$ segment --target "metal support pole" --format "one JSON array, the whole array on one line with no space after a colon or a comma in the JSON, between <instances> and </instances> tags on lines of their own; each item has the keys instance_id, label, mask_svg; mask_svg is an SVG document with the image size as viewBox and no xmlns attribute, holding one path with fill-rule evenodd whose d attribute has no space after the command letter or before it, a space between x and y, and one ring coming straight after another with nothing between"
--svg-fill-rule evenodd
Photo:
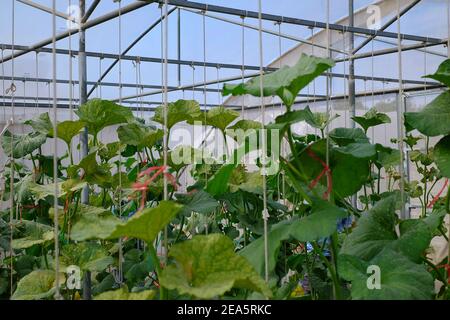
<instances>
[{"instance_id":1,"label":"metal support pole","mask_svg":"<svg viewBox=\"0 0 450 320\"><path fill-rule=\"evenodd\" d=\"M85 49L86 49L85 38L85 29L82 29L80 24L79 41L78 63L79 67L79 89L80 105L81 105L87 102L87 69ZM88 148L88 131L86 126L83 131L80 135L80 142L81 148L80 147L81 154L80 152L81 159L87 156L89 151ZM83 286L83 300L91 300L91 276L90 272L86 272L84 277ZM87 186L83 188L81 196L81 201L84 205L89 203L89 190ZM85 0L79 0L80 15L83 17L85 14L86 5Z\"/></svg>"},{"instance_id":2,"label":"metal support pole","mask_svg":"<svg viewBox=\"0 0 450 320\"><path fill-rule=\"evenodd\" d=\"M179 8L177 11L177 59L180 60L181 60L181 11ZM178 64L178 87L182 86L181 85L181 66L182 65Z\"/></svg>"},{"instance_id":3,"label":"metal support pole","mask_svg":"<svg viewBox=\"0 0 450 320\"><path fill-rule=\"evenodd\" d=\"M356 115L356 111L355 88L355 78L354 59L350 56L349 63L349 75L348 79L349 95L349 101L352 118ZM349 0L349 26L352 27L354 26L354 0ZM350 32L349 43L349 51L353 53L354 47L354 34ZM352 128L355 128L355 122L351 119Z\"/></svg>"},{"instance_id":4,"label":"metal support pole","mask_svg":"<svg viewBox=\"0 0 450 320\"><path fill-rule=\"evenodd\" d=\"M349 70L348 85L349 91L348 93L351 116L352 117L356 116L356 100L355 96L356 92L355 85L355 75L354 60L350 55L349 60ZM352 27L354 26L354 0L349 0L349 26ZM355 38L354 33L350 33L349 40L349 52L354 53L354 42ZM356 194L351 197L353 207L357 210L358 206L357 196ZM350 121L352 129L356 127L356 123L351 119Z\"/></svg>"}]
</instances>

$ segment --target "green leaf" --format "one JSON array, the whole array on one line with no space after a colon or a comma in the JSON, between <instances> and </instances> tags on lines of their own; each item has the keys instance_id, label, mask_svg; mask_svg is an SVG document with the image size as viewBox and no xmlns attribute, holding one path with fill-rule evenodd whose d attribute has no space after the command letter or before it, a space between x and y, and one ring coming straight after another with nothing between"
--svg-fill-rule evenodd
<instances>
[{"instance_id":1,"label":"green leaf","mask_svg":"<svg viewBox=\"0 0 450 320\"><path fill-rule=\"evenodd\" d=\"M73 226L71 235L73 240L82 241L90 239L113 239L123 237L131 237L140 239L145 241L151 245L154 240L161 229L165 227L177 214L181 210L182 206L173 202L166 201L162 201L157 207L145 209L137 213L130 219L124 222L114 216L109 212L103 212L102 214L94 213L84 213L77 222Z\"/></svg>"},{"instance_id":2,"label":"green leaf","mask_svg":"<svg viewBox=\"0 0 450 320\"><path fill-rule=\"evenodd\" d=\"M272 226L268 234L269 270L271 273L275 268L277 261L278 254L282 241L288 240L292 238L302 242L309 241L314 241L332 234L337 228L338 219L348 216L346 212L324 200L318 198L314 200L310 215L302 218L294 218L290 220L284 220ZM248 259L260 274L264 274L264 238L260 237L241 250L240 254Z\"/></svg>"},{"instance_id":3,"label":"green leaf","mask_svg":"<svg viewBox=\"0 0 450 320\"><path fill-rule=\"evenodd\" d=\"M391 196L377 202L371 210L363 214L357 223L357 227L353 231L345 240L341 249L341 254L351 255L359 258L365 261L369 261L379 254L386 247L397 251L414 262L419 262L423 252L427 249L432 238L432 231L424 221L420 220L404 220L399 224L400 236L397 236L396 229L396 223L397 217L395 213L396 201L395 196Z\"/></svg>"},{"instance_id":4,"label":"green leaf","mask_svg":"<svg viewBox=\"0 0 450 320\"><path fill-rule=\"evenodd\" d=\"M207 111L206 118L206 125L208 125L217 128L223 132L225 132L225 130L233 121L239 117L239 112L221 106L219 107L213 108Z\"/></svg>"},{"instance_id":5,"label":"green leaf","mask_svg":"<svg viewBox=\"0 0 450 320\"><path fill-rule=\"evenodd\" d=\"M148 245L152 245L159 232L178 214L182 207L181 205L168 201L162 201L157 207L145 209L141 212L139 212L132 216L126 223L118 224L109 237L111 238L128 237L137 238L145 241Z\"/></svg>"},{"instance_id":6,"label":"green leaf","mask_svg":"<svg viewBox=\"0 0 450 320\"><path fill-rule=\"evenodd\" d=\"M184 167L191 164L197 164L202 163L203 159L203 155L206 151L199 149L193 147L188 145L179 145L169 152L168 159L168 165L173 169L178 172L180 170Z\"/></svg>"},{"instance_id":7,"label":"green leaf","mask_svg":"<svg viewBox=\"0 0 450 320\"><path fill-rule=\"evenodd\" d=\"M94 300L151 300L153 299L155 295L155 291L151 290L145 290L138 292L129 292L127 286L124 286L119 289L111 291L104 292L94 297Z\"/></svg>"},{"instance_id":8,"label":"green leaf","mask_svg":"<svg viewBox=\"0 0 450 320\"><path fill-rule=\"evenodd\" d=\"M142 124L138 123L132 123L120 126L117 130L118 136L120 141L124 144L135 146L140 150L145 147L150 148L154 147L157 142L162 139L164 134L162 130L154 130Z\"/></svg>"},{"instance_id":9,"label":"green leaf","mask_svg":"<svg viewBox=\"0 0 450 320\"><path fill-rule=\"evenodd\" d=\"M71 265L75 265L84 271L100 272L106 269L110 265L114 263L114 260L112 256L108 255L108 253L100 244L94 243L83 242L75 244L74 243L66 245L61 248L61 256L60 258L62 269Z\"/></svg>"},{"instance_id":10,"label":"green leaf","mask_svg":"<svg viewBox=\"0 0 450 320\"><path fill-rule=\"evenodd\" d=\"M130 108L128 108L107 100L94 99L89 101L85 104L80 106L75 112L78 116L80 120L86 124L89 133L96 137L98 133L104 128L113 125L133 121L134 117Z\"/></svg>"},{"instance_id":11,"label":"green leaf","mask_svg":"<svg viewBox=\"0 0 450 320\"><path fill-rule=\"evenodd\" d=\"M302 54L298 62L292 67L285 66L278 70L269 74L263 76L263 97L278 95L287 106L291 106L295 100L298 93L317 77L324 72L335 65L334 60L315 57ZM261 96L260 83L260 77L256 77L243 84L233 85L225 84L223 90L223 96L231 94L234 96L249 94L255 96Z\"/></svg>"},{"instance_id":12,"label":"green leaf","mask_svg":"<svg viewBox=\"0 0 450 320\"><path fill-rule=\"evenodd\" d=\"M197 101L191 100L179 100L175 102L168 104L167 121L167 126L169 130L177 123L186 121L190 122L195 120L200 117L201 113L200 107ZM164 106L160 106L156 108L155 113L152 120L163 125L164 125Z\"/></svg>"},{"instance_id":13,"label":"green leaf","mask_svg":"<svg viewBox=\"0 0 450 320\"><path fill-rule=\"evenodd\" d=\"M71 238L76 241L83 241L91 239L107 239L115 229L118 224L122 223L121 220L114 216L111 212L104 209L90 206L86 206L79 214L78 212L79 218L73 225L71 232Z\"/></svg>"},{"instance_id":14,"label":"green leaf","mask_svg":"<svg viewBox=\"0 0 450 320\"><path fill-rule=\"evenodd\" d=\"M424 76L424 78L430 78L438 81L442 83L448 87L450 87L450 59L446 60L440 64L437 70L434 74Z\"/></svg>"},{"instance_id":15,"label":"green leaf","mask_svg":"<svg viewBox=\"0 0 450 320\"><path fill-rule=\"evenodd\" d=\"M234 244L229 238L221 234L211 234L209 235L198 235L187 241L174 245L169 252L169 256L175 260L176 264L169 265L163 271L160 277L160 281L161 285L169 289L177 289L180 294L188 294L201 299L210 299L224 294L232 288L241 288L259 292L268 297L272 297L272 293L265 283L259 276L248 261L244 257L237 255L234 251Z\"/></svg>"},{"instance_id":16,"label":"green leaf","mask_svg":"<svg viewBox=\"0 0 450 320\"><path fill-rule=\"evenodd\" d=\"M436 164L440 171L443 176L450 178L450 135L442 138L436 145L434 149L434 157Z\"/></svg>"},{"instance_id":17,"label":"green leaf","mask_svg":"<svg viewBox=\"0 0 450 320\"><path fill-rule=\"evenodd\" d=\"M259 171L255 171L257 172L245 172L244 175L244 181L238 184L234 184L230 183L230 190L233 192L237 192L238 190L242 190L251 193L262 194L263 192L263 187L262 189L263 181L263 177Z\"/></svg>"},{"instance_id":18,"label":"green leaf","mask_svg":"<svg viewBox=\"0 0 450 320\"><path fill-rule=\"evenodd\" d=\"M389 116L383 113L379 113L375 108L372 108L362 116L355 116L351 118L363 128L365 132L371 127L377 126L382 124L391 123L391 120Z\"/></svg>"},{"instance_id":19,"label":"green leaf","mask_svg":"<svg viewBox=\"0 0 450 320\"><path fill-rule=\"evenodd\" d=\"M380 165L385 168L389 168L395 166L399 164L401 160L401 155L399 150L383 146L380 144L376 144L377 152L377 160L376 164Z\"/></svg>"},{"instance_id":20,"label":"green leaf","mask_svg":"<svg viewBox=\"0 0 450 320\"><path fill-rule=\"evenodd\" d=\"M97 163L96 156L97 153L94 151L85 157L81 160L78 166L84 170L84 178L88 183L92 184L96 184L107 187L110 186L111 180L111 172L107 164L100 165Z\"/></svg>"},{"instance_id":21,"label":"green leaf","mask_svg":"<svg viewBox=\"0 0 450 320\"><path fill-rule=\"evenodd\" d=\"M410 127L419 131L426 136L431 136L446 135L450 133L450 91L446 91L437 97L419 112L406 112L404 115L406 124Z\"/></svg>"},{"instance_id":22,"label":"green leaf","mask_svg":"<svg viewBox=\"0 0 450 320\"><path fill-rule=\"evenodd\" d=\"M84 122L80 121L81 120L76 121L72 121L68 120L69 121L64 121L57 124L57 137L62 140L65 141L68 146L69 146L73 137L79 134L81 129L85 126ZM53 129L52 127L50 131L49 131L51 136L54 136Z\"/></svg>"},{"instance_id":23,"label":"green leaf","mask_svg":"<svg viewBox=\"0 0 450 320\"><path fill-rule=\"evenodd\" d=\"M195 212L203 214L208 214L214 211L220 204L208 193L202 190L199 190L192 195L179 199L184 206L181 212L182 215L188 215L192 212Z\"/></svg>"},{"instance_id":24,"label":"green leaf","mask_svg":"<svg viewBox=\"0 0 450 320\"><path fill-rule=\"evenodd\" d=\"M434 287L433 278L423 265L415 264L402 255L388 248L386 248L368 262L353 256L343 254L339 255L338 263L339 273L345 279L351 281L351 293L352 299L358 300L362 299L377 300L422 300L431 299ZM369 266L378 266L381 273L380 276L381 289L369 289L368 284L371 273L367 271Z\"/></svg>"},{"instance_id":25,"label":"green leaf","mask_svg":"<svg viewBox=\"0 0 450 320\"><path fill-rule=\"evenodd\" d=\"M369 139L368 138L362 129L358 128L336 128L329 132L329 137L340 146L345 146L352 143L369 143Z\"/></svg>"},{"instance_id":26,"label":"green leaf","mask_svg":"<svg viewBox=\"0 0 450 320\"><path fill-rule=\"evenodd\" d=\"M16 290L11 298L13 300L36 300L45 299L50 297L54 294L56 289L55 284L55 278L56 280L55 272L50 270L35 270L24 277L18 282ZM65 281L65 277L61 273L60 283L63 283Z\"/></svg>"},{"instance_id":27,"label":"green leaf","mask_svg":"<svg viewBox=\"0 0 450 320\"><path fill-rule=\"evenodd\" d=\"M260 122L252 120L249 120L243 119L238 121L233 125L228 127L227 130L243 130L245 131L250 129L254 129L256 130L261 129L262 126Z\"/></svg>"},{"instance_id":28,"label":"green leaf","mask_svg":"<svg viewBox=\"0 0 450 320\"><path fill-rule=\"evenodd\" d=\"M8 129L3 135L1 142L2 147L6 155L11 156L11 150L13 150L12 156L17 159L22 158L31 153L37 149L45 143L47 138L46 135L38 133L22 134L12 134Z\"/></svg>"},{"instance_id":29,"label":"green leaf","mask_svg":"<svg viewBox=\"0 0 450 320\"><path fill-rule=\"evenodd\" d=\"M53 183L42 185L34 183L31 183L29 189L32 194L33 194L37 201L38 200L43 200L47 197L50 196L54 196L55 192L55 187ZM66 193L62 188L64 182L60 182L58 183L57 184L58 194L58 198L60 198L66 194Z\"/></svg>"},{"instance_id":30,"label":"green leaf","mask_svg":"<svg viewBox=\"0 0 450 320\"><path fill-rule=\"evenodd\" d=\"M48 243L54 240L53 228L47 225L42 224L34 221L22 220L19 225L25 226L25 232L26 236L22 238L13 239L12 244L13 249L24 249L29 248L35 245Z\"/></svg>"},{"instance_id":31,"label":"green leaf","mask_svg":"<svg viewBox=\"0 0 450 320\"><path fill-rule=\"evenodd\" d=\"M376 146L372 144L366 143L352 143L345 146L334 149L338 152L346 155L350 155L356 158L364 158L362 159L373 158L376 154Z\"/></svg>"},{"instance_id":32,"label":"green leaf","mask_svg":"<svg viewBox=\"0 0 450 320\"><path fill-rule=\"evenodd\" d=\"M206 190L207 192L213 196L217 196L222 194L226 192L229 179L230 179L232 173L236 166L233 164L226 164L221 167L215 174L208 183Z\"/></svg>"},{"instance_id":33,"label":"green leaf","mask_svg":"<svg viewBox=\"0 0 450 320\"><path fill-rule=\"evenodd\" d=\"M53 129L53 125L49 117L49 116L48 112L40 114L38 117L25 121L24 123L31 126L36 132L47 136L52 137L51 133Z\"/></svg>"}]
</instances>

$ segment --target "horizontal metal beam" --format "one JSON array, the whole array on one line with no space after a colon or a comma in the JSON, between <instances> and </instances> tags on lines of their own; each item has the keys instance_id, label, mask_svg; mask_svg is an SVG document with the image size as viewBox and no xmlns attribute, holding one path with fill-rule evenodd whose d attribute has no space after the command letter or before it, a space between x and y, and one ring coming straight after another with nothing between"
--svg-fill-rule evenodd
<instances>
[{"instance_id":1,"label":"horizontal metal beam","mask_svg":"<svg viewBox=\"0 0 450 320\"><path fill-rule=\"evenodd\" d=\"M229 19L215 15L209 14L206 12L200 12L195 10L187 9L181 9L184 11L200 15L204 15L203 14L207 17L221 21L240 26L250 29L255 30L259 30L259 27L241 22ZM328 49L326 46L303 39L282 33L281 33L263 28L260 30L264 33L270 34L279 37L309 45L324 49ZM350 53L348 52L333 48L328 48L332 51L347 55Z\"/></svg>"},{"instance_id":2,"label":"horizontal metal beam","mask_svg":"<svg viewBox=\"0 0 450 320\"><path fill-rule=\"evenodd\" d=\"M335 59L335 62L339 63L351 59L355 60L360 59L368 58L373 56L377 56L389 54L398 53L398 47L394 47L396 48L389 48L366 52L343 58ZM422 49L426 47L429 47L443 45L447 45L447 39L446 39L444 40L443 40L439 43L424 43L407 45L403 45L401 48L402 52L413 50Z\"/></svg>"},{"instance_id":3,"label":"horizontal metal beam","mask_svg":"<svg viewBox=\"0 0 450 320\"><path fill-rule=\"evenodd\" d=\"M358 27L353 27L336 24L328 24L323 22L301 19L270 14L262 13L261 18L268 21L298 25L314 28L324 29L328 28L331 30L343 32L350 32L370 35L371 36L375 36L398 39L398 34L393 32L380 31ZM180 7L200 10L207 12L214 12L242 17L258 19L259 17L259 13L255 11L251 11L232 8L183 0L167 0L168 4ZM440 39L407 34L400 34L400 38L403 40L417 41L431 43L436 43L442 41ZM165 0L156 0L161 4L165 2Z\"/></svg>"},{"instance_id":4,"label":"horizontal metal beam","mask_svg":"<svg viewBox=\"0 0 450 320\"><path fill-rule=\"evenodd\" d=\"M14 96L14 107L32 107L37 105L41 103L48 103L49 98L45 97L39 97L37 100L36 97L25 96ZM143 101L135 100L128 100L126 101L122 101L122 104L133 105L137 105L141 104L146 106L139 107L135 107L139 109L137 110L148 108L147 106L150 105L159 106L164 104L160 101L153 101L141 100ZM72 102L72 104L67 104L75 107L74 104L78 104L79 100L76 98L74 99L59 97L57 99L58 102ZM5 104L10 102L6 100L12 100L12 96L0 96L0 103L0 107L6 107L11 106ZM206 104L201 104L201 106L212 107L217 107L221 105L216 104L208 103ZM241 106L235 105L227 105L227 107L234 108L241 108ZM33 103L25 102L25 100L30 100L35 102Z\"/></svg>"},{"instance_id":5,"label":"horizontal metal beam","mask_svg":"<svg viewBox=\"0 0 450 320\"><path fill-rule=\"evenodd\" d=\"M51 83L53 80L49 78L42 78L22 77L0 76L0 80L12 81L21 82L30 82L34 83L36 82L47 83ZM133 88L158 89L162 87L161 85L155 85L128 83L122 83L121 85L122 87ZM110 82L103 82L99 83L91 81L88 81L87 84L92 85L97 84L103 87L120 87L120 83ZM60 84L64 84L71 85L69 84L78 85L78 80L71 80L73 81L62 79L56 79L56 83ZM222 90L215 88L206 88L206 92L214 92L216 93ZM191 88L189 89L185 89L185 91L194 91L203 92L203 88ZM170 86L169 89L176 89L179 87Z\"/></svg>"},{"instance_id":6,"label":"horizontal metal beam","mask_svg":"<svg viewBox=\"0 0 450 320\"><path fill-rule=\"evenodd\" d=\"M32 7L48 13L51 14L53 14L53 12L52 8L39 4L29 0L16 0L21 3ZM66 20L73 21L71 22L76 22L75 18L72 17L64 13L57 11L55 11L55 15Z\"/></svg>"},{"instance_id":7,"label":"horizontal metal beam","mask_svg":"<svg viewBox=\"0 0 450 320\"><path fill-rule=\"evenodd\" d=\"M115 10L102 16L96 18L88 21L84 24L81 25L81 28L74 28L60 34L56 35L55 40L58 41L66 38L72 35L76 34L81 30L85 30L115 18L119 16L119 14L123 15L143 7L149 4L154 1L150 1L146 2L138 1L124 7L119 10ZM12 59L12 58L16 58L30 52L34 51L52 43L54 38L48 38L46 39L27 47L26 49L19 52L15 52L3 58L0 63L6 62ZM15 45L13 49L15 51Z\"/></svg>"},{"instance_id":8,"label":"horizontal metal beam","mask_svg":"<svg viewBox=\"0 0 450 320\"><path fill-rule=\"evenodd\" d=\"M414 49L408 49L411 50L415 50L421 52L428 53L426 54L447 58L447 54L444 54L436 51L426 50L427 47L436 46L440 44L422 44L421 43L420 48ZM383 39L379 39L375 38L372 40L375 42L381 43L388 44L392 46L396 46L395 47L398 52L398 46L396 42ZM366 39L370 38L369 36L363 35L357 35L355 36L360 37ZM418 47L418 44L413 45ZM402 49L402 51L408 51L406 50ZM402 48L405 48L405 46L402 46ZM373 51L376 52L378 51Z\"/></svg>"}]
</instances>

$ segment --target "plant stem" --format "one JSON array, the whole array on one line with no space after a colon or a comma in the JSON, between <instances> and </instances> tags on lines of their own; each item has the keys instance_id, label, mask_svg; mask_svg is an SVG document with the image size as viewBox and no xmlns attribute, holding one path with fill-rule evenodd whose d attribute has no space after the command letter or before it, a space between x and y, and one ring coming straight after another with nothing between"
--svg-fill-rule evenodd
<instances>
[{"instance_id":1,"label":"plant stem","mask_svg":"<svg viewBox=\"0 0 450 320\"><path fill-rule=\"evenodd\" d=\"M323 254L323 252L318 248L316 243L313 243L314 248L315 250L318 254L322 261L326 266L330 272L332 278L334 290L335 299L340 300L341 297L340 292L340 285L335 268L328 260Z\"/></svg>"},{"instance_id":2,"label":"plant stem","mask_svg":"<svg viewBox=\"0 0 450 320\"><path fill-rule=\"evenodd\" d=\"M161 272L162 272L159 259L157 256L156 250L152 243L147 243L148 250L151 257L155 266L155 270L158 278L158 281L161 274ZM167 293L166 291L161 284L162 283L159 283L160 287L159 289L160 293L160 300L164 300L167 299Z\"/></svg>"}]
</instances>

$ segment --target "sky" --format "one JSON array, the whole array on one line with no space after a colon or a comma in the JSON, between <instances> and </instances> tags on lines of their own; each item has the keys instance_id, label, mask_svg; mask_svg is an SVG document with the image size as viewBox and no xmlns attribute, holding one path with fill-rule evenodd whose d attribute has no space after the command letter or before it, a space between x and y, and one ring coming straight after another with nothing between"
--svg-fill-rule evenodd
<instances>
[{"instance_id":1,"label":"sky","mask_svg":"<svg viewBox=\"0 0 450 320\"><path fill-rule=\"evenodd\" d=\"M206 18L206 58L207 62L241 64L241 52L242 48L241 27ZM445 12L447 0L425 0L402 18L402 32L441 38L447 38L447 24ZM15 1L15 44L27 46L52 36L52 15ZM326 0L262 0L263 12L326 22ZM202 17L194 13L181 11L181 59L203 61L203 42ZM162 15L156 4L152 4L121 17L121 48L125 48L144 30ZM86 34L86 50L119 54L119 19L115 19L88 30ZM405 73L409 79L418 79L426 72L431 73L444 58L415 53L407 53L405 57ZM127 54L131 55L161 58L161 30L159 25ZM0 12L0 44L12 42L12 0L0 0L2 10ZM258 36L257 31L246 29L245 34L245 64L259 65ZM36 53L31 53L15 59L15 76L24 77L35 77L36 65ZM157 63L140 63L141 84L161 85L161 65ZM258 0L196 0L199 2L249 10L257 11ZM42 83L38 87L31 81L17 84L18 89L15 95L41 96L46 97L48 93L48 84ZM265 65L279 56L278 36L264 35L263 41ZM394 60L380 57L373 60L374 66L374 76L387 77L395 75L395 71L392 67ZM105 70L112 61L108 59L88 58L88 80L96 82L101 70ZM181 85L187 85L203 81L203 68L195 68L194 73L190 66L183 66L181 73ZM175 13L169 19L169 58L177 59L177 19ZM331 0L330 19L331 23L348 14L347 0ZM41 53L38 56L39 78L52 78L51 54ZM122 83L137 83L137 69L132 61L122 61ZM310 34L310 30L305 27L281 24L281 32L306 39ZM111 0L102 0L90 19L98 17L119 8L119 4ZM207 68L207 80L239 75L239 70ZM57 79L69 79L69 57L58 55L57 72ZM110 99L119 98L118 88L104 87L94 92L91 98L96 97ZM357 74L371 75L372 61L368 59L357 62ZM169 68L169 86L178 86L177 67L172 64ZM70 4L77 4L78 0L57 0L57 11L67 12ZM117 66L104 80L110 82L119 82L119 74ZM296 45L294 41L282 39L281 44L283 53ZM57 33L67 30L67 22L57 17ZM68 97L68 85L58 85L58 97ZM222 99L215 93L207 93L208 103L218 103ZM203 101L203 95L199 92L194 94L186 91L184 97ZM76 58L72 58L73 74L74 81L78 78L78 66ZM355 9L363 7L374 1L368 0L355 0ZM1 69L2 74L11 76L11 63L7 62ZM57 48L68 49L70 40L57 41ZM72 49L78 50L78 36L74 34L71 38ZM137 93L135 88L124 88L121 95L125 96ZM169 100L175 100L183 97L182 91L169 94ZM271 22L264 22L263 26L268 29L278 31L278 27ZM52 0L33 0L35 2L51 8ZM161 95L155 95L144 99L154 101L161 101ZM122 0L122 8L129 4L134 0ZM256 25L257 21L253 19L246 19L246 23ZM375 44L374 49L381 49L383 45ZM234 20L241 20L237 17L225 16ZM395 31L395 24L387 31ZM75 97L79 89L74 86ZM4 55L9 55L11 51L5 50ZM357 87L363 90L361 82ZM92 1L87 0L87 8ZM9 82L5 81L5 86L9 87ZM371 46L364 50L371 50Z\"/></svg>"}]
</instances>

